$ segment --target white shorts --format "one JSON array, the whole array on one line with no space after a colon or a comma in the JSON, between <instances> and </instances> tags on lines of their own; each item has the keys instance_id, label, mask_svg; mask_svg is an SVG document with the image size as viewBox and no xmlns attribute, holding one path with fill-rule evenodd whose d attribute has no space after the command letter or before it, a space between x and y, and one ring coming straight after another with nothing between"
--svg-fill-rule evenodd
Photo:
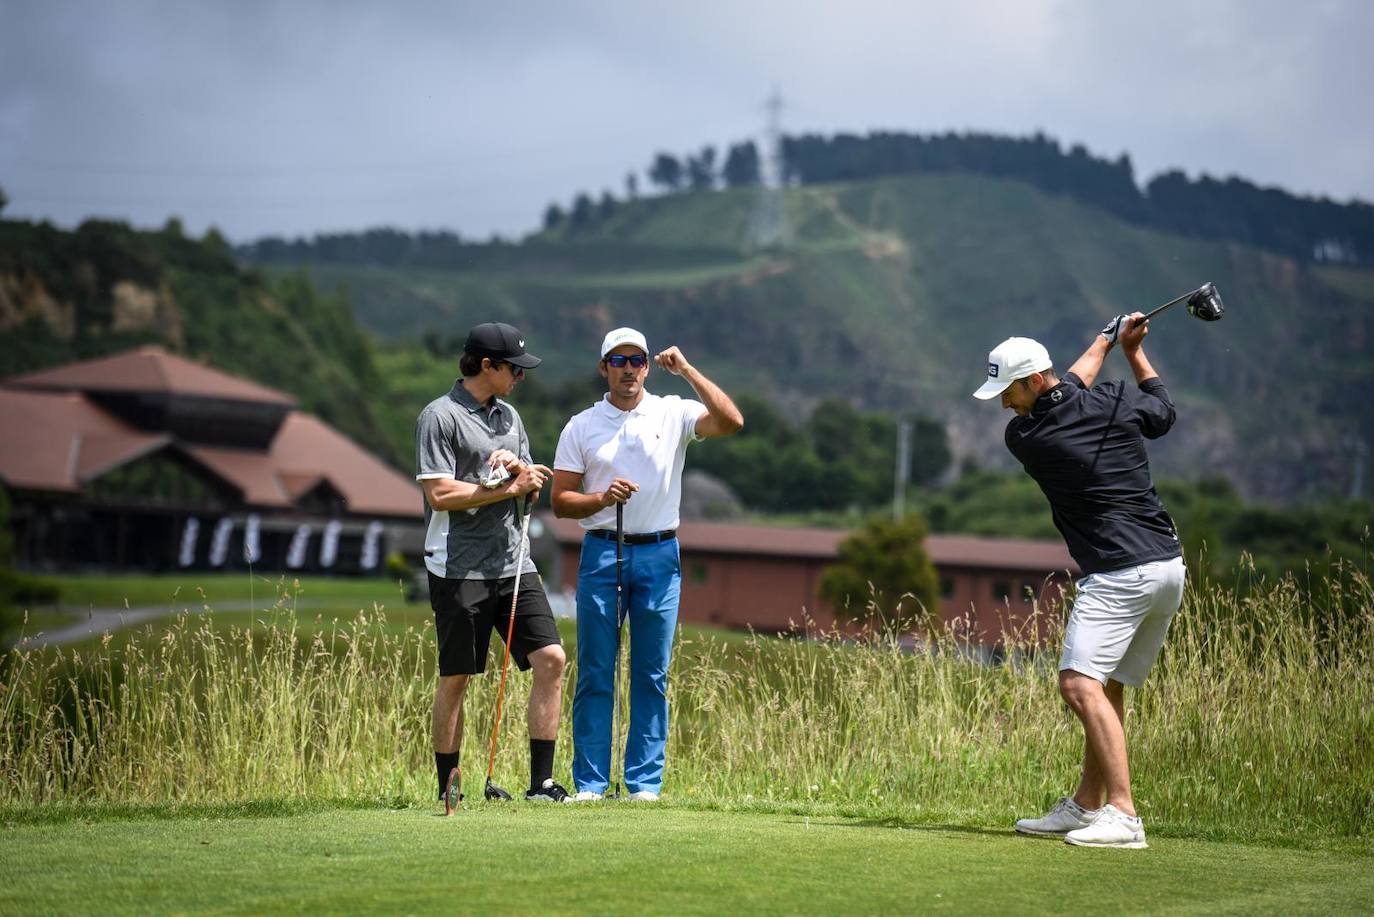
<instances>
[{"instance_id":1,"label":"white shorts","mask_svg":"<svg viewBox=\"0 0 1374 917\"><path fill-rule=\"evenodd\" d=\"M1141 685L1160 652L1171 621L1181 604L1186 572L1183 559L1179 557L1108 572L1092 574L1078 581L1078 591L1066 629L1059 669L1076 671L1105 683L1110 679L1136 688Z\"/></svg>"}]
</instances>

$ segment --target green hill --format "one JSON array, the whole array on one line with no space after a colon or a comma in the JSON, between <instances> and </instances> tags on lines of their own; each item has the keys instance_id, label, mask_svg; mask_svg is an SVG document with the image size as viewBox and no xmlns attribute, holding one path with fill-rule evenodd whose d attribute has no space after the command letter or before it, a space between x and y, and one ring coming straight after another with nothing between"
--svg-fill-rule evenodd
<instances>
[{"instance_id":1,"label":"green hill","mask_svg":"<svg viewBox=\"0 0 1374 917\"><path fill-rule=\"evenodd\" d=\"M732 388L764 395L797 414L827 395L884 410L913 410L945 419L957 453L994 466L1008 462L1000 442L1004 414L967 397L983 375L987 350L1011 333L1037 337L1065 367L1112 314L1155 305L1210 279L1218 284L1229 308L1225 322L1208 326L1173 313L1153 326L1150 354L1180 404L1184 420L1155 450L1160 470L1175 475L1226 474L1255 496L1286 497L1345 493L1355 472L1357 437L1374 419L1374 406L1353 394L1374 378L1370 342L1374 271L1314 266L1239 244L1183 238L1122 221L1102 210L1018 182L947 173L803 187L786 192L792 241L777 251L754 251L748 241L755 192L742 189L626 201L588 226L537 235L520 244L461 245L437 252L418 245L396 257L304 262L321 286L344 285L364 326L394 340L457 335L474 322L502 318L520 325L547 362L540 375L554 379L593 372L594 348L604 332L618 323L640 326L654 345L673 343ZM1114 356L1105 375L1126 376L1126 366Z\"/></svg>"}]
</instances>

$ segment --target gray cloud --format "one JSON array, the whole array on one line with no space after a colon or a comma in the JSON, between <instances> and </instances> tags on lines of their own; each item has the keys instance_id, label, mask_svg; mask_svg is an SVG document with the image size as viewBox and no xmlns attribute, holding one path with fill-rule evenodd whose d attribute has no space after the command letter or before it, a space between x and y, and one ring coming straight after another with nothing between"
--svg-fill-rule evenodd
<instances>
[{"instance_id":1,"label":"gray cloud","mask_svg":"<svg viewBox=\"0 0 1374 917\"><path fill-rule=\"evenodd\" d=\"M369 226L452 227L471 235L528 231L549 200L567 201L578 190L620 189L625 171L642 168L657 149L681 151L743 138L762 124L761 100L774 84L786 94L789 131L978 129L1024 134L1037 128L1105 154L1130 153L1142 178L1169 167L1236 175L1305 192L1374 199L1374 131L1364 98L1374 70L1358 46L1374 29L1374 7L1353 1L1298 5L1237 0L1108 4L1086 0L992 0L950 8L863 0L837 4L779 2L676 4L608 0L587 5L530 1L510 10L485 3L43 3L9 2L0 39L0 182L12 198L10 213L73 223L93 213L153 226L178 213L194 231L216 223L235 238Z\"/></svg>"}]
</instances>

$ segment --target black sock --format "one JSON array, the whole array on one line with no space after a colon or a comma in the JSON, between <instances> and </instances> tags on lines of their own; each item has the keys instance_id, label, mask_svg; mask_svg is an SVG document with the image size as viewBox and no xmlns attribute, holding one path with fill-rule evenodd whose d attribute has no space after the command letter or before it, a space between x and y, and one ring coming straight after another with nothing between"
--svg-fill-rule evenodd
<instances>
[{"instance_id":1,"label":"black sock","mask_svg":"<svg viewBox=\"0 0 1374 917\"><path fill-rule=\"evenodd\" d=\"M556 741L550 740L530 739L530 755L531 789L540 789L545 781L553 776L553 763Z\"/></svg>"},{"instance_id":2,"label":"black sock","mask_svg":"<svg viewBox=\"0 0 1374 917\"><path fill-rule=\"evenodd\" d=\"M449 775L454 768L458 767L459 757L458 752L450 753L434 752L436 770L438 781L438 796L442 799L446 790Z\"/></svg>"}]
</instances>

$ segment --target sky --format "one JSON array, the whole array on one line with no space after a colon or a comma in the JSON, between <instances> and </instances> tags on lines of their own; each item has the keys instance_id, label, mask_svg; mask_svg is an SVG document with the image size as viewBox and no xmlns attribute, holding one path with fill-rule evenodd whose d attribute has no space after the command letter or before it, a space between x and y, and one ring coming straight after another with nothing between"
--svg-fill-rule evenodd
<instances>
[{"instance_id":1,"label":"sky","mask_svg":"<svg viewBox=\"0 0 1374 917\"><path fill-rule=\"evenodd\" d=\"M4 216L51 220L67 227L93 215L155 228L175 214L195 234L215 225L234 241L386 226L517 237L534 229L549 202L567 205L578 191L624 193L626 172L643 173L656 152L685 153L757 137L764 127L764 98L780 90L784 132L983 131L1023 136L1038 131L1109 157L1129 153L1141 184L1165 168L1247 179L1307 194L1374 201L1374 124L1368 94L1374 83L1374 4L1358 0L984 0L936 3L866 0L822 3L790 0L420 2L0 0L0 186L11 200Z\"/></svg>"}]
</instances>

